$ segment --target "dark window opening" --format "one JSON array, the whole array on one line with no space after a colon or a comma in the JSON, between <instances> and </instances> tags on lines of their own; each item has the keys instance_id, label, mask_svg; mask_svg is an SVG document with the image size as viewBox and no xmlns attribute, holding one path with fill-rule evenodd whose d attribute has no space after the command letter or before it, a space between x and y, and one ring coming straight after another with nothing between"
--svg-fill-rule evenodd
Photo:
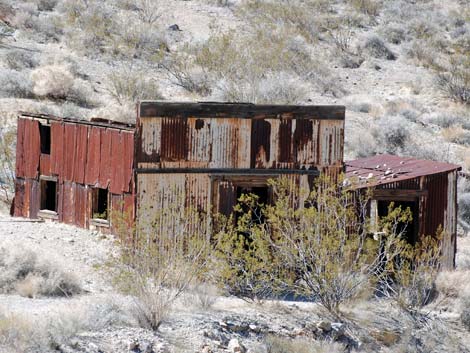
<instances>
[{"instance_id":1,"label":"dark window opening","mask_svg":"<svg viewBox=\"0 0 470 353\"><path fill-rule=\"evenodd\" d=\"M401 232L404 231L404 239L406 239L409 244L414 245L418 238L419 222L418 218L419 216L418 201L378 201L377 205L379 218L384 217L388 214L388 208L391 202L394 202L394 208L401 207L402 210L409 208L412 213L412 220L408 223L400 223L398 226L397 232Z\"/></svg>"},{"instance_id":2,"label":"dark window opening","mask_svg":"<svg viewBox=\"0 0 470 353\"><path fill-rule=\"evenodd\" d=\"M41 153L44 154L50 154L51 148L51 130L50 126L40 124L40 137Z\"/></svg>"},{"instance_id":3,"label":"dark window opening","mask_svg":"<svg viewBox=\"0 0 470 353\"><path fill-rule=\"evenodd\" d=\"M242 195L255 194L258 198L257 204L264 205L268 204L270 200L269 189L267 186L248 187L244 186L237 186L236 189L236 200L238 201ZM265 220L259 208L251 209L252 212L251 217L253 223L261 224ZM248 205L242 204L241 205L242 212L248 212ZM235 221L238 222L239 212L235 216Z\"/></svg>"},{"instance_id":4,"label":"dark window opening","mask_svg":"<svg viewBox=\"0 0 470 353\"><path fill-rule=\"evenodd\" d=\"M108 210L108 190L106 189L97 188L93 190L93 201L92 218L95 219L99 219L108 220L109 213Z\"/></svg>"},{"instance_id":5,"label":"dark window opening","mask_svg":"<svg viewBox=\"0 0 470 353\"><path fill-rule=\"evenodd\" d=\"M41 210L47 210L57 212L57 181L41 180Z\"/></svg>"}]
</instances>

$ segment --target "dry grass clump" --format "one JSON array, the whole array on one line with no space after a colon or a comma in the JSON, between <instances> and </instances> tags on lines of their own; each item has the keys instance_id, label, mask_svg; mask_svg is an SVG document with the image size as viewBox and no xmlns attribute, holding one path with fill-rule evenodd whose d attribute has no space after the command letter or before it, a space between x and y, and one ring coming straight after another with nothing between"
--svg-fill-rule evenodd
<instances>
[{"instance_id":1,"label":"dry grass clump","mask_svg":"<svg viewBox=\"0 0 470 353\"><path fill-rule=\"evenodd\" d=\"M345 351L345 347L342 344L335 342L320 341L302 338L292 339L270 335L265 338L263 343L265 348L264 352L269 353L341 353Z\"/></svg>"},{"instance_id":2,"label":"dry grass clump","mask_svg":"<svg viewBox=\"0 0 470 353\"><path fill-rule=\"evenodd\" d=\"M396 60L396 56L391 50L383 41L379 36L375 35L371 35L365 39L365 42L361 46L362 50L371 56L376 58L383 59L392 60Z\"/></svg>"},{"instance_id":3,"label":"dry grass clump","mask_svg":"<svg viewBox=\"0 0 470 353\"><path fill-rule=\"evenodd\" d=\"M126 59L144 58L150 60L159 54L161 50L166 48L166 39L157 21L161 14L157 1L141 0L131 6L119 6L114 2L105 2L94 0L90 1L82 0L64 0L58 8L64 19L62 25L64 29L66 42L70 47L89 55L99 56L104 55Z\"/></svg>"},{"instance_id":4,"label":"dry grass clump","mask_svg":"<svg viewBox=\"0 0 470 353\"><path fill-rule=\"evenodd\" d=\"M23 296L33 298L39 296L71 296L81 292L81 288L77 279L70 273L64 272L59 262L40 257L36 252L9 244L11 245L0 247L0 292L5 293L10 293L15 292Z\"/></svg>"},{"instance_id":5,"label":"dry grass clump","mask_svg":"<svg viewBox=\"0 0 470 353\"><path fill-rule=\"evenodd\" d=\"M151 77L146 72L140 71L131 67L126 67L117 69L110 73L108 77L107 91L110 95L119 105L124 106L131 104L137 103L137 101L149 99L156 100L162 99L162 96L160 92L159 87L155 80Z\"/></svg>"},{"instance_id":6,"label":"dry grass clump","mask_svg":"<svg viewBox=\"0 0 470 353\"><path fill-rule=\"evenodd\" d=\"M85 108L91 108L96 105L93 92L87 83L83 80L75 77L68 65L64 64L52 64L50 65L41 66L31 71L31 79L33 87L33 91L36 96L50 99L54 101L68 101Z\"/></svg>"},{"instance_id":7,"label":"dry grass clump","mask_svg":"<svg viewBox=\"0 0 470 353\"><path fill-rule=\"evenodd\" d=\"M437 75L437 86L452 99L463 104L470 105L470 50L468 50L466 55L452 57L448 66Z\"/></svg>"},{"instance_id":8,"label":"dry grass clump","mask_svg":"<svg viewBox=\"0 0 470 353\"><path fill-rule=\"evenodd\" d=\"M122 308L122 304L107 298L99 298L90 300L79 300L60 305L47 313L39 316L31 315L13 314L0 309L0 351L13 352L43 352L70 351L73 339L78 337L80 333L100 330L119 325L132 325L130 319Z\"/></svg>"},{"instance_id":9,"label":"dry grass clump","mask_svg":"<svg viewBox=\"0 0 470 353\"><path fill-rule=\"evenodd\" d=\"M32 98L35 96L33 90L32 83L29 77L25 72L7 69L0 68L0 97L5 98Z\"/></svg>"}]
</instances>

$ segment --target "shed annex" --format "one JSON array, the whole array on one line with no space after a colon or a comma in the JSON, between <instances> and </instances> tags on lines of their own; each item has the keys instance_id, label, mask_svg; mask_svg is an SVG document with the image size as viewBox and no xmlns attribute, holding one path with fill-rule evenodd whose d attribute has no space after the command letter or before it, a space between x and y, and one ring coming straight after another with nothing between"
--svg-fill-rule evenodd
<instances>
[{"instance_id":1,"label":"shed annex","mask_svg":"<svg viewBox=\"0 0 470 353\"><path fill-rule=\"evenodd\" d=\"M445 268L453 268L455 264L456 243L457 205L457 177L461 167L453 164L388 155L378 155L372 157L364 158L346 162L346 178L351 181L355 179L358 189L372 188L372 200L369 211L372 219L386 215L389 203L394 202L395 206L410 207L413 217L412 223L407 226L406 234L410 243L415 243L423 235L435 235L441 226L444 232L442 246L442 258L441 265Z\"/></svg>"}]
</instances>

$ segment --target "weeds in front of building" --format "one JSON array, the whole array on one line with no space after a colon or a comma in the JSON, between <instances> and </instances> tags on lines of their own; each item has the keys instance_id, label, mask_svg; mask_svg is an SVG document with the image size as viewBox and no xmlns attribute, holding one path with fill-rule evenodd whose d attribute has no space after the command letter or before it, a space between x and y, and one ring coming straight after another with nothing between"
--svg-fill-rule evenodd
<instances>
[{"instance_id":1,"label":"weeds in front of building","mask_svg":"<svg viewBox=\"0 0 470 353\"><path fill-rule=\"evenodd\" d=\"M419 325L426 322L427 315L420 310L431 300L437 274L440 251L440 235L424 236L415 244L410 244L405 238L406 224L411 221L411 211L391 205L387 216L375 222L368 219L367 207L371 196L369 192L361 193L349 188L338 188L337 183L321 177L309 193L284 178L270 181L272 202L261 203L256 194L241 195L232 215L228 217L218 215L210 217L176 199L167 202L166 207L152 212L154 219L141 220L131 231L128 226L118 227L122 241L121 252L113 261L112 266L117 285L136 298L136 317L145 327L156 329L168 316L174 303L189 287L199 283L216 284L224 293L246 300L262 303L266 300L291 296L300 300L316 302L339 321L347 321L343 311L344 305L359 299L392 300L401 311L407 314Z\"/></svg>"}]
</instances>

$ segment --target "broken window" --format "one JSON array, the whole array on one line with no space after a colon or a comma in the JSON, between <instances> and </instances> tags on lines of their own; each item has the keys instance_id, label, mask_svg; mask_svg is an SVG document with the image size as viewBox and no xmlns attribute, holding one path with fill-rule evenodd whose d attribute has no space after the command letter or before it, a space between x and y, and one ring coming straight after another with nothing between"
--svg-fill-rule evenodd
<instances>
[{"instance_id":1,"label":"broken window","mask_svg":"<svg viewBox=\"0 0 470 353\"><path fill-rule=\"evenodd\" d=\"M40 130L40 139L41 153L44 154L50 154L51 148L51 127L48 125L39 124Z\"/></svg>"},{"instance_id":2,"label":"broken window","mask_svg":"<svg viewBox=\"0 0 470 353\"><path fill-rule=\"evenodd\" d=\"M40 207L41 205L41 210L47 210L57 212L57 182L52 180L41 180L41 202Z\"/></svg>"},{"instance_id":3,"label":"broken window","mask_svg":"<svg viewBox=\"0 0 470 353\"><path fill-rule=\"evenodd\" d=\"M92 218L97 219L108 220L109 215L108 208L108 189L96 188L93 191L93 196L92 205L93 203L92 212Z\"/></svg>"},{"instance_id":4,"label":"broken window","mask_svg":"<svg viewBox=\"0 0 470 353\"><path fill-rule=\"evenodd\" d=\"M268 186L236 186L236 199L238 203L238 201L242 195L247 195L252 194L257 197L257 202L260 206L261 204L265 205L268 204L270 200L269 190ZM252 222L257 223L261 223L265 220L259 209L252 210L251 219L252 217ZM242 210L246 212L248 211L247 206L242 204ZM239 214L237 212L235 219L237 223Z\"/></svg>"}]
</instances>

